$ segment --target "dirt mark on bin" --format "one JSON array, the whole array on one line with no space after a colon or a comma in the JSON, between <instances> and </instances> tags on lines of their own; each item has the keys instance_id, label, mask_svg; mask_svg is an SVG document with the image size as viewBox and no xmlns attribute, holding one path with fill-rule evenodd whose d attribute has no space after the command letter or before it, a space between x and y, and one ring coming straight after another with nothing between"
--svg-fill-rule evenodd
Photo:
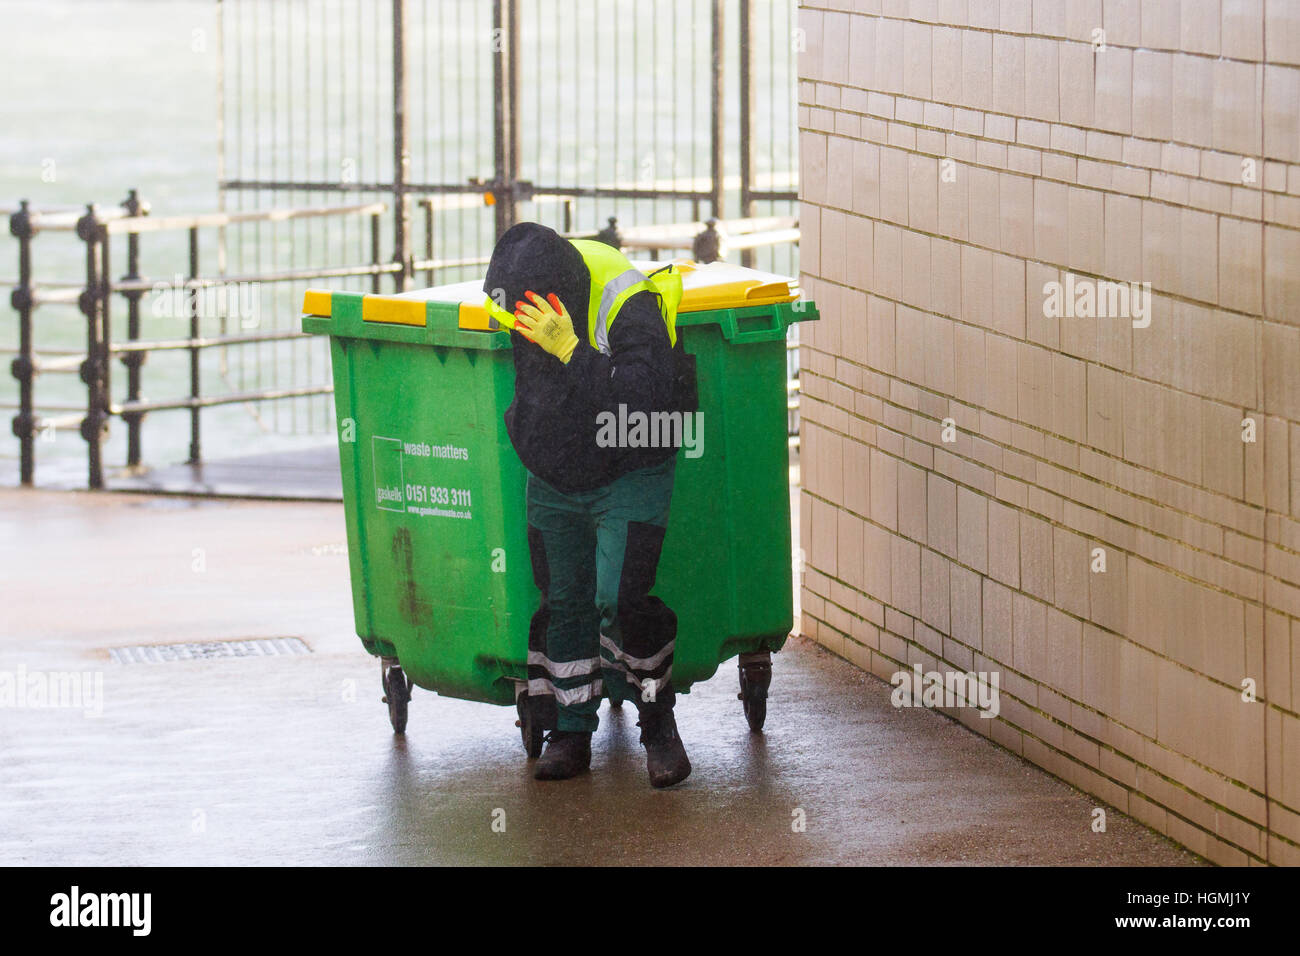
<instances>
[{"instance_id":1,"label":"dirt mark on bin","mask_svg":"<svg viewBox=\"0 0 1300 956\"><path fill-rule=\"evenodd\" d=\"M399 610L404 620L421 630L427 635L432 635L432 604L422 596L418 587L413 562L413 547L410 530L406 528L400 528L395 531L392 541L392 556L399 575Z\"/></svg>"}]
</instances>

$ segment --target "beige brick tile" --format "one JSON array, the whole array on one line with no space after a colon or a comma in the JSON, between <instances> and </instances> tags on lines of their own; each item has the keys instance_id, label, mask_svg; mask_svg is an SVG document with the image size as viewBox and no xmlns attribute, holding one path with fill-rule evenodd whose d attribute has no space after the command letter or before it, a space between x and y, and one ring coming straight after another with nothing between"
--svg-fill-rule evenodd
<instances>
[{"instance_id":1,"label":"beige brick tile","mask_svg":"<svg viewBox=\"0 0 1300 956\"><path fill-rule=\"evenodd\" d=\"M960 399L979 405L984 403L986 394L987 372L985 360L985 333L981 330L964 325L955 326L956 394Z\"/></svg>"},{"instance_id":2,"label":"beige brick tile","mask_svg":"<svg viewBox=\"0 0 1300 956\"><path fill-rule=\"evenodd\" d=\"M834 505L815 497L812 502L811 549L807 556L811 566L832 575L836 574L837 548L837 510Z\"/></svg>"},{"instance_id":3,"label":"beige brick tile","mask_svg":"<svg viewBox=\"0 0 1300 956\"><path fill-rule=\"evenodd\" d=\"M925 471L906 462L898 462L898 533L924 544L927 540L927 512L926 475Z\"/></svg>"},{"instance_id":4,"label":"beige brick tile","mask_svg":"<svg viewBox=\"0 0 1300 956\"><path fill-rule=\"evenodd\" d=\"M1017 112L1036 119L1055 122L1060 118L1060 68L1057 42L1041 37L1028 37L1023 39L1023 108ZM1023 131L1024 120L1020 124Z\"/></svg>"},{"instance_id":5,"label":"beige brick tile","mask_svg":"<svg viewBox=\"0 0 1300 956\"><path fill-rule=\"evenodd\" d=\"M1102 21L1108 43L1134 47L1141 45L1141 0L1104 0Z\"/></svg>"},{"instance_id":6,"label":"beige brick tile","mask_svg":"<svg viewBox=\"0 0 1300 956\"><path fill-rule=\"evenodd\" d=\"M1291 324L1300 324L1300 269L1296 269L1296 263L1300 263L1300 232L1271 225L1265 228L1264 244L1265 252L1265 312L1271 318Z\"/></svg>"},{"instance_id":7,"label":"beige brick tile","mask_svg":"<svg viewBox=\"0 0 1300 956\"><path fill-rule=\"evenodd\" d=\"M1033 344L1021 342L1017 347L1018 404L1021 418L1026 422L1042 429L1051 429L1053 424L1053 396L1052 353Z\"/></svg>"},{"instance_id":8,"label":"beige brick tile","mask_svg":"<svg viewBox=\"0 0 1300 956\"><path fill-rule=\"evenodd\" d=\"M926 387L945 395L953 393L956 386L954 332L952 320L926 312L922 319L924 334L924 382ZM936 410L936 417L941 418L946 415L946 402L941 409ZM927 432L927 440L936 436Z\"/></svg>"},{"instance_id":9,"label":"beige brick tile","mask_svg":"<svg viewBox=\"0 0 1300 956\"><path fill-rule=\"evenodd\" d=\"M1133 53L1133 132L1137 135L1164 140L1172 135L1173 107L1172 67L1173 59L1172 54L1156 51L1140 50Z\"/></svg>"},{"instance_id":10,"label":"beige brick tile","mask_svg":"<svg viewBox=\"0 0 1300 956\"><path fill-rule=\"evenodd\" d=\"M1226 307L1247 312L1258 313L1261 306L1260 296L1263 229L1259 224L1227 217L1219 217L1218 222L1218 273L1221 285L1219 301Z\"/></svg>"},{"instance_id":11,"label":"beige brick tile","mask_svg":"<svg viewBox=\"0 0 1300 956\"><path fill-rule=\"evenodd\" d=\"M996 172L975 168L965 168L959 172L959 179L963 171L968 184L969 213L967 221L969 241L986 248L997 249L1000 245L1000 225L1001 211L999 201L999 187L1001 178Z\"/></svg>"},{"instance_id":12,"label":"beige brick tile","mask_svg":"<svg viewBox=\"0 0 1300 956\"><path fill-rule=\"evenodd\" d=\"M991 577L1013 588L1020 588L1020 535L1018 514L1015 510L995 501L988 501L988 572Z\"/></svg>"},{"instance_id":13,"label":"beige brick tile","mask_svg":"<svg viewBox=\"0 0 1300 956\"><path fill-rule=\"evenodd\" d=\"M1073 269L1100 275L1104 269L1104 195L1098 190L1069 187L1067 205L1069 226L1067 264Z\"/></svg>"},{"instance_id":14,"label":"beige brick tile","mask_svg":"<svg viewBox=\"0 0 1300 956\"><path fill-rule=\"evenodd\" d=\"M1264 0L1221 0L1221 34L1220 39L1222 56L1248 60L1263 60L1263 24L1262 20Z\"/></svg>"},{"instance_id":15,"label":"beige brick tile","mask_svg":"<svg viewBox=\"0 0 1300 956\"><path fill-rule=\"evenodd\" d=\"M1120 133L1132 132L1132 110L1133 94L1132 71L1132 51L1108 45L1105 51L1097 53L1095 68L1095 123L1098 127Z\"/></svg>"},{"instance_id":16,"label":"beige brick tile","mask_svg":"<svg viewBox=\"0 0 1300 956\"><path fill-rule=\"evenodd\" d=\"M890 298L897 299L902 295L902 230L883 222L876 222L873 243L875 292Z\"/></svg>"},{"instance_id":17,"label":"beige brick tile","mask_svg":"<svg viewBox=\"0 0 1300 956\"><path fill-rule=\"evenodd\" d=\"M891 560L888 532L865 522L864 551L864 570L867 591L872 597L863 596L859 600L859 610L865 620L872 624L870 645L874 648L880 648L880 628L884 626L884 608L882 602L890 601L890 572Z\"/></svg>"},{"instance_id":18,"label":"beige brick tile","mask_svg":"<svg viewBox=\"0 0 1300 956\"><path fill-rule=\"evenodd\" d=\"M941 178L937 187L937 217L938 231L954 239L963 241L968 238L970 210L969 189L969 169L960 165L955 165L952 169L953 178L946 180Z\"/></svg>"},{"instance_id":19,"label":"beige brick tile","mask_svg":"<svg viewBox=\"0 0 1300 956\"><path fill-rule=\"evenodd\" d=\"M936 238L930 240L931 286L929 299L933 310L944 315L955 317L961 314L961 275L960 260L962 247L956 243Z\"/></svg>"},{"instance_id":20,"label":"beige brick tile","mask_svg":"<svg viewBox=\"0 0 1300 956\"><path fill-rule=\"evenodd\" d=\"M1067 0L1065 12L1065 35L1076 40L1090 40L1094 31L1103 25L1103 7L1102 0Z\"/></svg>"},{"instance_id":21,"label":"beige brick tile","mask_svg":"<svg viewBox=\"0 0 1300 956\"><path fill-rule=\"evenodd\" d=\"M1267 157L1290 161L1300 160L1300 119L1297 115L1296 105L1300 100L1300 67L1269 65L1264 67L1263 121L1264 143L1264 153Z\"/></svg>"},{"instance_id":22,"label":"beige brick tile","mask_svg":"<svg viewBox=\"0 0 1300 956\"><path fill-rule=\"evenodd\" d=\"M992 89L992 108L997 112L1017 116L1025 113L1026 91L1026 50L1024 38L1002 33L993 34Z\"/></svg>"},{"instance_id":23,"label":"beige brick tile","mask_svg":"<svg viewBox=\"0 0 1300 956\"><path fill-rule=\"evenodd\" d=\"M1265 56L1268 61L1300 64L1300 11L1291 5L1273 0L1267 0L1265 10Z\"/></svg>"},{"instance_id":24,"label":"beige brick tile","mask_svg":"<svg viewBox=\"0 0 1300 956\"><path fill-rule=\"evenodd\" d=\"M865 216L879 216L880 203L879 147L872 143L854 142L852 148L853 152L851 190L853 211Z\"/></svg>"},{"instance_id":25,"label":"beige brick tile","mask_svg":"<svg viewBox=\"0 0 1300 956\"><path fill-rule=\"evenodd\" d=\"M1052 537L1055 602L1059 607L1081 618L1089 618L1089 551L1086 539L1063 528L1057 527L1052 529Z\"/></svg>"},{"instance_id":26,"label":"beige brick tile","mask_svg":"<svg viewBox=\"0 0 1300 956\"><path fill-rule=\"evenodd\" d=\"M828 208L823 208L821 216L821 248L820 259L822 276L834 282L844 282L846 278L846 252L845 215L841 212Z\"/></svg>"},{"instance_id":27,"label":"beige brick tile","mask_svg":"<svg viewBox=\"0 0 1300 956\"><path fill-rule=\"evenodd\" d=\"M838 512L837 539L837 569L839 578L852 587L861 588L864 584L863 547L863 524L862 519L844 510Z\"/></svg>"},{"instance_id":28,"label":"beige brick tile","mask_svg":"<svg viewBox=\"0 0 1300 956\"><path fill-rule=\"evenodd\" d=\"M1019 517L1020 568L1021 586L1024 591L1047 602L1054 601L1055 583L1053 579L1053 540L1052 527L1046 521L1022 512Z\"/></svg>"},{"instance_id":29,"label":"beige brick tile","mask_svg":"<svg viewBox=\"0 0 1300 956\"><path fill-rule=\"evenodd\" d=\"M891 540L891 592L893 604L905 614L915 617L920 614L920 546L895 535ZM899 629L899 624L890 625L889 612L887 608L886 623L891 630ZM902 636L911 636L909 631Z\"/></svg>"},{"instance_id":30,"label":"beige brick tile","mask_svg":"<svg viewBox=\"0 0 1300 956\"><path fill-rule=\"evenodd\" d=\"M1010 664L1012 656L1013 625L1012 610L1012 590L986 577L982 582L983 593L982 604L982 647L985 654L992 659L1001 663Z\"/></svg>"},{"instance_id":31,"label":"beige brick tile","mask_svg":"<svg viewBox=\"0 0 1300 956\"><path fill-rule=\"evenodd\" d=\"M1095 539L1088 543L1088 582L1090 618L1098 625L1121 634L1129 634L1128 606L1127 557L1124 552ZM1092 570L1102 566L1098 559L1103 558L1105 570ZM1102 549L1103 555L1097 555L1097 549Z\"/></svg>"},{"instance_id":32,"label":"beige brick tile","mask_svg":"<svg viewBox=\"0 0 1300 956\"><path fill-rule=\"evenodd\" d=\"M1218 302L1218 216L1190 209L1182 209L1179 226L1179 290L1186 296L1205 302Z\"/></svg>"},{"instance_id":33,"label":"beige brick tile","mask_svg":"<svg viewBox=\"0 0 1300 956\"><path fill-rule=\"evenodd\" d=\"M1221 0L1181 0L1180 35L1180 48L1187 51L1218 56L1220 52L1221 11L1220 6Z\"/></svg>"},{"instance_id":34,"label":"beige brick tile","mask_svg":"<svg viewBox=\"0 0 1300 956\"><path fill-rule=\"evenodd\" d=\"M1029 177L1004 172L998 178L997 192L1000 211L1000 222L995 223L999 230L999 246L1001 250L1014 256L1027 257L1033 253L1034 231L1034 180ZM972 239L974 239L974 223L972 223Z\"/></svg>"},{"instance_id":35,"label":"beige brick tile","mask_svg":"<svg viewBox=\"0 0 1300 956\"><path fill-rule=\"evenodd\" d=\"M984 110L993 108L992 93L992 39L990 34L965 29L962 33L962 67L961 104L970 108Z\"/></svg>"},{"instance_id":36,"label":"beige brick tile","mask_svg":"<svg viewBox=\"0 0 1300 956\"><path fill-rule=\"evenodd\" d=\"M1135 198L1108 193L1104 198L1104 250L1101 274L1123 281L1141 281L1142 243L1142 203Z\"/></svg>"},{"instance_id":37,"label":"beige brick tile","mask_svg":"<svg viewBox=\"0 0 1300 956\"><path fill-rule=\"evenodd\" d=\"M901 297L903 301L919 309L928 310L930 306L931 280L930 238L922 233L904 229L901 239L902 244L901 249L903 265Z\"/></svg>"},{"instance_id":38,"label":"beige brick tile","mask_svg":"<svg viewBox=\"0 0 1300 956\"><path fill-rule=\"evenodd\" d=\"M940 554L928 549L922 549L920 554L921 618L924 622L941 633L947 634L950 627L949 611L950 607L950 583L949 574L950 562ZM937 652L942 651L940 647L931 649Z\"/></svg>"},{"instance_id":39,"label":"beige brick tile","mask_svg":"<svg viewBox=\"0 0 1300 956\"><path fill-rule=\"evenodd\" d=\"M1172 77L1173 99L1173 137L1180 142L1209 147L1213 145L1215 94L1213 62L1202 57L1179 53L1173 56Z\"/></svg>"},{"instance_id":40,"label":"beige brick tile","mask_svg":"<svg viewBox=\"0 0 1300 956\"><path fill-rule=\"evenodd\" d=\"M1037 180L1034 184L1034 233L1033 250L1036 258L1058 265L1066 265L1068 258L1068 243L1071 230L1068 201L1068 186L1044 180Z\"/></svg>"},{"instance_id":41,"label":"beige brick tile","mask_svg":"<svg viewBox=\"0 0 1300 956\"><path fill-rule=\"evenodd\" d=\"M1047 122L1040 122L1022 118L1017 121L1017 141L1029 146L1045 149L1050 146L1051 138L1051 124Z\"/></svg>"},{"instance_id":42,"label":"beige brick tile","mask_svg":"<svg viewBox=\"0 0 1300 956\"><path fill-rule=\"evenodd\" d=\"M1016 341L998 335L986 335L986 359L988 371L987 387L987 402L989 409L996 413L1009 416L1016 416L1018 406L1018 350Z\"/></svg>"},{"instance_id":43,"label":"beige brick tile","mask_svg":"<svg viewBox=\"0 0 1300 956\"><path fill-rule=\"evenodd\" d=\"M1258 147L1260 132L1260 104L1255 65L1231 60L1215 60L1212 67L1213 89L1213 137L1212 144L1215 149L1251 156Z\"/></svg>"},{"instance_id":44,"label":"beige brick tile","mask_svg":"<svg viewBox=\"0 0 1300 956\"><path fill-rule=\"evenodd\" d=\"M1041 154L1038 150L1017 146L1009 146L1007 152L1007 165L1010 170L1033 176L1041 175Z\"/></svg>"},{"instance_id":45,"label":"beige brick tile","mask_svg":"<svg viewBox=\"0 0 1300 956\"><path fill-rule=\"evenodd\" d=\"M1022 594L1017 592L1012 595L1012 664L1016 670L1032 679L1042 681L1047 667L1046 656L1046 606ZM1059 728L1049 722L1044 725L1034 718L1033 732L1042 736L1045 729L1059 734Z\"/></svg>"},{"instance_id":46,"label":"beige brick tile","mask_svg":"<svg viewBox=\"0 0 1300 956\"><path fill-rule=\"evenodd\" d=\"M1061 281L1061 273L1058 269L1031 262L1026 264L1026 290L1025 313L1026 318L1025 337L1030 341L1051 349L1057 349L1060 345L1060 318L1047 314L1045 289L1048 283Z\"/></svg>"},{"instance_id":47,"label":"beige brick tile","mask_svg":"<svg viewBox=\"0 0 1300 956\"><path fill-rule=\"evenodd\" d=\"M962 31L949 26L936 26L931 31L932 95L935 100L949 104L960 102L962 75Z\"/></svg>"},{"instance_id":48,"label":"beige brick tile","mask_svg":"<svg viewBox=\"0 0 1300 956\"><path fill-rule=\"evenodd\" d=\"M867 305L867 364L888 374L895 372L895 303L870 295Z\"/></svg>"},{"instance_id":49,"label":"beige brick tile","mask_svg":"<svg viewBox=\"0 0 1300 956\"><path fill-rule=\"evenodd\" d=\"M1025 311L1026 295L1025 262L1018 258L996 254L992 258L992 277L993 285L992 304L993 308L990 324L992 329L1013 338L1025 337L1026 319Z\"/></svg>"},{"instance_id":50,"label":"beige brick tile","mask_svg":"<svg viewBox=\"0 0 1300 956\"><path fill-rule=\"evenodd\" d=\"M1209 488L1240 499L1244 493L1244 457L1241 439L1240 414L1239 409L1206 401L1203 406L1205 439L1204 448L1203 480Z\"/></svg>"},{"instance_id":51,"label":"beige brick tile","mask_svg":"<svg viewBox=\"0 0 1300 956\"><path fill-rule=\"evenodd\" d=\"M1172 3L1167 0L1142 0L1141 15L1141 46L1164 49L1177 49L1180 42L1180 9L1178 3Z\"/></svg>"},{"instance_id":52,"label":"beige brick tile","mask_svg":"<svg viewBox=\"0 0 1300 956\"><path fill-rule=\"evenodd\" d=\"M1111 188L1115 166L1108 162L1101 162L1079 158L1077 162L1075 178L1079 185L1091 187L1095 189L1107 190Z\"/></svg>"},{"instance_id":53,"label":"beige brick tile","mask_svg":"<svg viewBox=\"0 0 1300 956\"><path fill-rule=\"evenodd\" d=\"M924 98L930 98L932 90L931 25L907 21L904 25L903 38L904 48L903 53L904 63L903 90L908 96Z\"/></svg>"},{"instance_id":54,"label":"beige brick tile","mask_svg":"<svg viewBox=\"0 0 1300 956\"><path fill-rule=\"evenodd\" d=\"M877 89L889 93L901 93L903 89L904 71L904 33L902 20L881 19L876 21L875 54L875 84Z\"/></svg>"},{"instance_id":55,"label":"beige brick tile","mask_svg":"<svg viewBox=\"0 0 1300 956\"><path fill-rule=\"evenodd\" d=\"M928 506L927 526L928 542L931 547L949 558L956 558L958 554L957 486L953 482L933 473L928 476L927 502Z\"/></svg>"},{"instance_id":56,"label":"beige brick tile","mask_svg":"<svg viewBox=\"0 0 1300 956\"><path fill-rule=\"evenodd\" d=\"M820 204L826 200L826 136L803 129L800 134L800 180L802 197L805 201Z\"/></svg>"},{"instance_id":57,"label":"beige brick tile","mask_svg":"<svg viewBox=\"0 0 1300 956\"><path fill-rule=\"evenodd\" d=\"M900 225L906 225L908 213L909 154L904 150L887 147L880 147L880 216L884 219Z\"/></svg>"}]
</instances>

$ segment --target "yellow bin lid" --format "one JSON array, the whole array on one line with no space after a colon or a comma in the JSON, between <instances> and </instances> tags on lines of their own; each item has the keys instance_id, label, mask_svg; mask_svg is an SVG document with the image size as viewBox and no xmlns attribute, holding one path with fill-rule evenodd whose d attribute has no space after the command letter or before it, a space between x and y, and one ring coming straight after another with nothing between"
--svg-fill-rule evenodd
<instances>
[{"instance_id":1,"label":"yellow bin lid","mask_svg":"<svg viewBox=\"0 0 1300 956\"><path fill-rule=\"evenodd\" d=\"M691 312L765 305L793 301L798 297L797 279L721 262L701 264L690 261L672 261L672 266L682 273L683 295L678 312ZM477 279L398 294L385 295L371 294L363 297L363 318L367 321L403 324L423 325L427 301L459 305L459 328L471 330L494 330L500 327L483 306L482 279ZM306 290L302 310L307 315L329 316L331 309L330 292L322 290ZM668 265L663 261L633 260L632 264L647 275Z\"/></svg>"}]
</instances>

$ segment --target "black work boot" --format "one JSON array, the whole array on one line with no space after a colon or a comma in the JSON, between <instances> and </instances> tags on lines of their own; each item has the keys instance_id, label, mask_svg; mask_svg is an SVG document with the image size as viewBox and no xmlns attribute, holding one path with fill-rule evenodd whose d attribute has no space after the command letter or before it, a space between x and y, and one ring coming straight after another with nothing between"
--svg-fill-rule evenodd
<instances>
[{"instance_id":1,"label":"black work boot","mask_svg":"<svg viewBox=\"0 0 1300 956\"><path fill-rule=\"evenodd\" d=\"M651 785L656 788L666 788L681 782L691 773L691 766L676 726L674 714L671 707L648 705L640 710L641 742L647 750L647 768Z\"/></svg>"},{"instance_id":2,"label":"black work boot","mask_svg":"<svg viewBox=\"0 0 1300 956\"><path fill-rule=\"evenodd\" d=\"M534 778L538 780L558 780L571 778L589 769L591 760L591 732L571 732L555 730L547 734L545 750L535 766Z\"/></svg>"}]
</instances>

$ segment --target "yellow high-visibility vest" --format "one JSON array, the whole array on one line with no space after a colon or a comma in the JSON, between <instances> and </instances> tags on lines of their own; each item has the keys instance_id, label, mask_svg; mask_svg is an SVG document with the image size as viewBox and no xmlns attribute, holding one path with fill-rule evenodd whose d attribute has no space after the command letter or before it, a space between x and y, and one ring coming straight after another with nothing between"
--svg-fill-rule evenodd
<instances>
[{"instance_id":1,"label":"yellow high-visibility vest","mask_svg":"<svg viewBox=\"0 0 1300 956\"><path fill-rule=\"evenodd\" d=\"M621 251L598 240L569 240L581 254L589 272L590 280L586 326L589 345L605 354L610 354L609 332L623 304L633 295L641 291L649 291L658 297L671 348L676 344L675 320L683 294L682 273L670 265L647 276L635 267ZM484 305L488 314L509 328L514 328L514 315L487 296ZM578 334L582 316L572 316Z\"/></svg>"},{"instance_id":2,"label":"yellow high-visibility vest","mask_svg":"<svg viewBox=\"0 0 1300 956\"><path fill-rule=\"evenodd\" d=\"M682 296L682 276L670 266L648 277L634 266L620 250L598 240L570 240L582 256L591 276L587 321L589 345L609 355L608 335L619 311L628 298L640 291L648 291L658 296L671 347L676 344L675 319Z\"/></svg>"}]
</instances>

